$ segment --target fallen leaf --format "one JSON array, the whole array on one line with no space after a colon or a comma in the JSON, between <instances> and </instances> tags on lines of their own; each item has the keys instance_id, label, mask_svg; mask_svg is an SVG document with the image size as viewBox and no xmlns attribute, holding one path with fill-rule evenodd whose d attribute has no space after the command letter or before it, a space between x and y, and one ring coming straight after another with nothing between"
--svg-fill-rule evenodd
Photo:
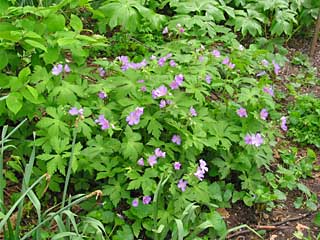
<instances>
[{"instance_id":1,"label":"fallen leaf","mask_svg":"<svg viewBox=\"0 0 320 240\"><path fill-rule=\"evenodd\" d=\"M274 240L279 236L277 235L271 235L270 239L268 240Z\"/></svg>"},{"instance_id":2,"label":"fallen leaf","mask_svg":"<svg viewBox=\"0 0 320 240\"><path fill-rule=\"evenodd\" d=\"M224 208L219 208L215 210L222 216L222 218L226 219L230 217L230 215L228 211Z\"/></svg>"}]
</instances>

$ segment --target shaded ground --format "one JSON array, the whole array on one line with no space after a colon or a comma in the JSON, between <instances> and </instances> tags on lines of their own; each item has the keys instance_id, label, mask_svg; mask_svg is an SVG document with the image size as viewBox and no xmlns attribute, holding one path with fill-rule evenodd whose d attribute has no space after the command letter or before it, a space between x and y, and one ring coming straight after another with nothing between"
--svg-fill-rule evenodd
<instances>
[{"instance_id":1,"label":"shaded ground","mask_svg":"<svg viewBox=\"0 0 320 240\"><path fill-rule=\"evenodd\" d=\"M246 224L255 229L261 228L266 231L263 239L277 240L298 239L292 234L297 231L301 231L308 240L317 239L317 235L320 233L320 229L313 223L314 218L318 211L312 212L307 209L296 209L293 204L297 197L301 196L301 192L295 191L288 193L286 202L279 202L277 207L271 212L261 211L254 208L249 208L242 204L237 204L230 209L222 210L221 212L230 228L244 224ZM287 97L282 100L285 108L286 104L294 101L294 97L290 96L286 84L290 82L292 77L296 77L303 69L302 65L287 63L281 72L281 77L282 81L276 84L275 88L279 91L285 93ZM301 53L308 54L310 46L311 39L297 38L289 42L287 48L289 52L287 57L290 61ZM320 201L320 172L313 171L313 178L301 180L312 192L316 194ZM297 90L299 94L303 94L308 93L320 98L320 86L319 81L315 84L303 84L303 80L301 85ZM228 236L228 239L261 239L249 230L244 228L239 231L234 232ZM310 60L315 71L315 75L320 79L320 44L319 42L314 57ZM320 149L314 149L317 155L317 161L314 166L320 166ZM306 152L304 147L299 150L299 156L304 156ZM318 203L318 210L320 205Z\"/></svg>"}]
</instances>

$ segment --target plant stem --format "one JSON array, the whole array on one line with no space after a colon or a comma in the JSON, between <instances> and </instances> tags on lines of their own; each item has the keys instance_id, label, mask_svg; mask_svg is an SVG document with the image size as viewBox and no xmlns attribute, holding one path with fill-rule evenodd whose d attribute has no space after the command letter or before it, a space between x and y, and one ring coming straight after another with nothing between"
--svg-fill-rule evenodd
<instances>
[{"instance_id":1,"label":"plant stem","mask_svg":"<svg viewBox=\"0 0 320 240\"><path fill-rule=\"evenodd\" d=\"M77 133L77 128L75 125L73 132L73 138L72 145L71 154L68 166L64 188L62 200L62 208L64 207L65 203L66 197L68 186L70 179L71 172L72 168L73 157L74 153L76 139Z\"/></svg>"},{"instance_id":2,"label":"plant stem","mask_svg":"<svg viewBox=\"0 0 320 240\"><path fill-rule=\"evenodd\" d=\"M319 8L318 13L317 21L316 23L315 30L311 46L310 53L310 57L313 57L316 49L318 37L320 29L320 10Z\"/></svg>"}]
</instances>

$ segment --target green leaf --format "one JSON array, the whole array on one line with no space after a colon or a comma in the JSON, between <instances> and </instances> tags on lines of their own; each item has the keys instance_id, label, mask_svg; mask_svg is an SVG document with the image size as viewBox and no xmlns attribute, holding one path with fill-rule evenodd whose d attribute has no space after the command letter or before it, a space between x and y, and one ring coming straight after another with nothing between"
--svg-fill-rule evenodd
<instances>
[{"instance_id":1,"label":"green leaf","mask_svg":"<svg viewBox=\"0 0 320 240\"><path fill-rule=\"evenodd\" d=\"M31 46L42 50L46 52L47 52L47 48L41 43L37 41L29 39L26 39L25 42Z\"/></svg>"},{"instance_id":2,"label":"green leaf","mask_svg":"<svg viewBox=\"0 0 320 240\"><path fill-rule=\"evenodd\" d=\"M61 14L51 14L44 22L44 23L46 26L48 31L51 32L62 31L64 29L65 23L65 19L63 15Z\"/></svg>"},{"instance_id":3,"label":"green leaf","mask_svg":"<svg viewBox=\"0 0 320 240\"><path fill-rule=\"evenodd\" d=\"M14 93L10 93L6 99L6 103L10 111L16 114L20 111L23 105L23 99L20 93L16 92L12 92Z\"/></svg>"},{"instance_id":4,"label":"green leaf","mask_svg":"<svg viewBox=\"0 0 320 240\"><path fill-rule=\"evenodd\" d=\"M60 52L58 51L61 51L57 48L48 48L46 53L43 54L43 58L46 64L52 64L56 62L58 60Z\"/></svg>"},{"instance_id":5,"label":"green leaf","mask_svg":"<svg viewBox=\"0 0 320 240\"><path fill-rule=\"evenodd\" d=\"M318 212L315 216L314 221L313 219L313 223L319 227L320 227L320 212Z\"/></svg>"},{"instance_id":6,"label":"green leaf","mask_svg":"<svg viewBox=\"0 0 320 240\"><path fill-rule=\"evenodd\" d=\"M1 55L0 60L0 70L7 66L8 62L8 57L6 51L2 50L0 50L0 57Z\"/></svg>"},{"instance_id":7,"label":"green leaf","mask_svg":"<svg viewBox=\"0 0 320 240\"><path fill-rule=\"evenodd\" d=\"M75 30L73 31L79 32L83 29L83 25L81 19L75 15L73 14L72 13L70 20L70 26Z\"/></svg>"}]
</instances>

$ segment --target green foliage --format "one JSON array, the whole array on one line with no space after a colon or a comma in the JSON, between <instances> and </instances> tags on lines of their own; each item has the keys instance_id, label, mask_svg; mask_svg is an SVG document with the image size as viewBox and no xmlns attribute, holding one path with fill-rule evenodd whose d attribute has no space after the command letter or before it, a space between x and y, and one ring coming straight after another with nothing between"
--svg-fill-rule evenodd
<instances>
[{"instance_id":1,"label":"green foliage","mask_svg":"<svg viewBox=\"0 0 320 240\"><path fill-rule=\"evenodd\" d=\"M300 143L307 144L312 144L319 148L320 146L320 138L317 132L320 126L319 117L320 119L320 100L316 97L309 95L301 96L296 98L296 103L289 108L290 118L290 122L289 135L296 141Z\"/></svg>"},{"instance_id":2,"label":"green foliage","mask_svg":"<svg viewBox=\"0 0 320 240\"><path fill-rule=\"evenodd\" d=\"M25 239L34 234L44 239L74 238L130 239L146 237L153 239L198 239L207 232L209 237L222 238L229 232L223 219L216 209L241 201L247 205L266 204L269 210L275 202L285 200L286 189L297 189L303 193L305 198L297 199L295 206L305 205L314 209L315 198L305 185L298 183L299 178L310 176L314 157L310 149L305 160L296 163L297 155L284 154L281 165L272 172L269 167L273 161L273 148L280 133L277 129L280 116L275 95L271 93L273 80L279 78L276 68L285 63L284 50L275 40L269 41L264 38L246 48L240 44L226 24L245 35L262 36L269 27L272 35L291 35L296 23L296 16L302 7L299 1L286 2L282 0L264 1L146 1L130 0L95 2L65 0L49 7L11 7L1 4L0 47L0 92L4 96L0 102L0 115L3 122L10 124L28 117L29 123L20 130L7 165L8 170L1 180L2 186L5 178L18 182L17 174L24 174L26 182L9 212L3 211L3 226L16 206L21 206L26 195L30 200L28 211L34 207L38 222L23 237L18 230L16 235ZM99 205L94 200L81 203L99 192L67 198L69 183L73 193L99 187L105 197ZM33 131L37 132L31 162L25 165L25 157L30 155L30 143L18 140L33 138ZM79 202L88 213L87 217L78 217L69 209ZM39 182L44 173L52 174L51 183L28 187L28 182ZM44 203L62 204L43 213L42 199ZM53 220L59 228L53 233L44 231ZM270 114L265 118L261 117L262 108ZM62 200L54 193L63 191ZM161 33L164 26L168 26L168 32ZM238 112L245 107L245 117ZM2 156L7 146L2 145ZM290 114L290 129L293 120ZM277 47L279 54L273 54Z\"/></svg>"}]
</instances>

